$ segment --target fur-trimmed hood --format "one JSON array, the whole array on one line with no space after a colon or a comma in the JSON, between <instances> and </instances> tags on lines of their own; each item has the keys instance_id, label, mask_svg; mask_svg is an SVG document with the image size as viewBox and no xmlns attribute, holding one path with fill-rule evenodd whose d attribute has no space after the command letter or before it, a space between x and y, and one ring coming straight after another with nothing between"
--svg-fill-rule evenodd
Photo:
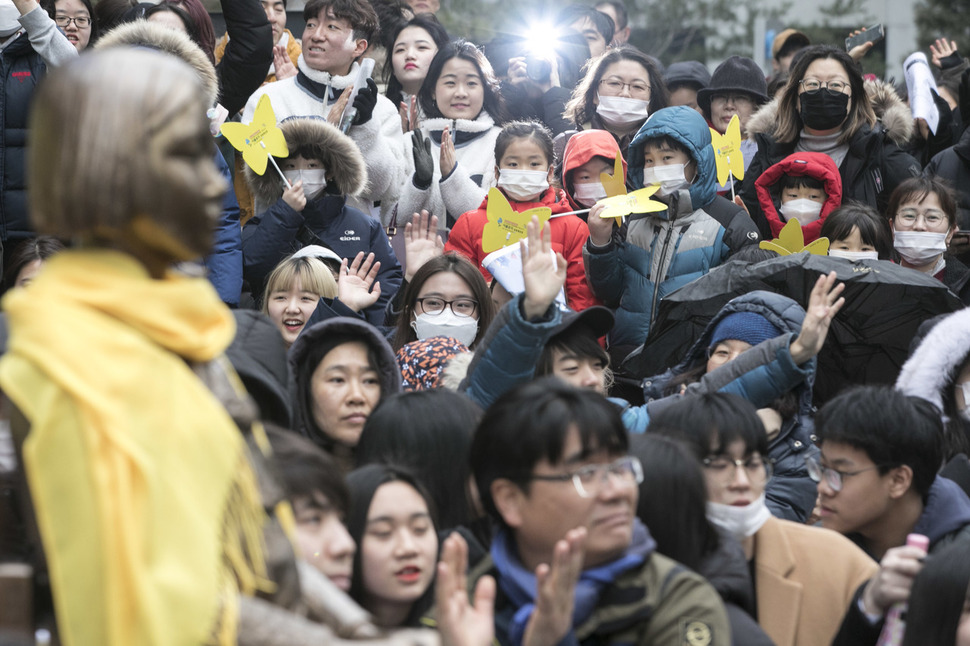
<instances>
[{"instance_id":1,"label":"fur-trimmed hood","mask_svg":"<svg viewBox=\"0 0 970 646\"><path fill-rule=\"evenodd\" d=\"M119 46L146 47L174 55L195 69L203 85L206 96L206 105L215 106L219 95L219 86L215 68L201 48L190 39L187 34L144 20L137 20L114 28L101 37L94 46L97 51Z\"/></svg>"},{"instance_id":2,"label":"fur-trimmed hood","mask_svg":"<svg viewBox=\"0 0 970 646\"><path fill-rule=\"evenodd\" d=\"M281 121L280 126L291 154L300 149L304 150L304 157L319 160L327 172L328 193L332 184L341 195L356 196L367 186L367 171L363 156L352 139L320 117L292 117ZM244 170L246 179L254 194L257 204L271 204L280 198L283 192L283 184L276 170L268 168L263 175L257 175L247 164Z\"/></svg>"},{"instance_id":3,"label":"fur-trimmed hood","mask_svg":"<svg viewBox=\"0 0 970 646\"><path fill-rule=\"evenodd\" d=\"M890 84L876 80L866 80L864 86L877 118L882 125L891 141L898 146L904 146L913 135L913 120L909 109ZM753 140L757 134L772 134L776 122L779 100L775 98L764 105L750 117L747 126L748 137Z\"/></svg>"},{"instance_id":4,"label":"fur-trimmed hood","mask_svg":"<svg viewBox=\"0 0 970 646\"><path fill-rule=\"evenodd\" d=\"M970 353L970 309L962 309L944 318L931 329L901 369L895 387L905 394L922 398L937 406L940 410L944 410L944 389L952 383L963 363Z\"/></svg>"}]
</instances>

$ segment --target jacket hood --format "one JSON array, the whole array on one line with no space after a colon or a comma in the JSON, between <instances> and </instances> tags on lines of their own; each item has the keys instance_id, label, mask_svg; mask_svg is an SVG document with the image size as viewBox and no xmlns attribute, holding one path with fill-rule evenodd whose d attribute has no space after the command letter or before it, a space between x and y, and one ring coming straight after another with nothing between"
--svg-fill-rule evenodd
<instances>
[{"instance_id":1,"label":"jacket hood","mask_svg":"<svg viewBox=\"0 0 970 646\"><path fill-rule=\"evenodd\" d=\"M951 386L960 368L970 352L970 309L963 309L943 318L928 333L903 366L894 386L905 394L922 398L936 405L940 410L944 410L944 389Z\"/></svg>"},{"instance_id":2,"label":"jacket hood","mask_svg":"<svg viewBox=\"0 0 970 646\"><path fill-rule=\"evenodd\" d=\"M358 147L352 140L322 118L316 117L292 117L281 122L280 126L291 154L303 148L306 157L318 160L322 163L328 174L327 183L335 185L341 195L357 196L366 187L367 181L366 165ZM269 168L261 175L256 174L249 165L245 164L244 173L258 204L271 204L282 196L283 184L279 174Z\"/></svg>"},{"instance_id":3,"label":"jacket hood","mask_svg":"<svg viewBox=\"0 0 970 646\"><path fill-rule=\"evenodd\" d=\"M910 109L898 95L892 85L880 80L866 80L864 86L875 113L892 142L900 147L906 146L914 134L913 117Z\"/></svg>"},{"instance_id":4,"label":"jacket hood","mask_svg":"<svg viewBox=\"0 0 970 646\"><path fill-rule=\"evenodd\" d=\"M876 115L892 142L899 146L905 146L913 135L913 119L909 109L890 85L881 81L865 81L864 87ZM748 137L753 140L757 134L773 135L779 101L776 97L759 109L749 118L747 126Z\"/></svg>"},{"instance_id":5,"label":"jacket hood","mask_svg":"<svg viewBox=\"0 0 970 646\"><path fill-rule=\"evenodd\" d=\"M262 313L251 310L233 310L236 321L236 335L225 353L248 391L259 407L262 419L271 421L285 428L289 428L291 420L290 398L288 390L289 370L284 342L275 325Z\"/></svg>"},{"instance_id":6,"label":"jacket hood","mask_svg":"<svg viewBox=\"0 0 970 646\"><path fill-rule=\"evenodd\" d=\"M964 491L954 482L941 476L937 476L930 488L923 511L912 532L925 535L929 538L932 545L942 538L970 524L970 499Z\"/></svg>"},{"instance_id":7,"label":"jacket hood","mask_svg":"<svg viewBox=\"0 0 970 646\"><path fill-rule=\"evenodd\" d=\"M616 141L609 132L602 130L585 130L577 133L570 137L563 154L562 171L562 184L573 210L584 208L572 199L573 187L571 174L574 170L598 156L611 160L611 167L620 149ZM624 158L622 161L625 179L628 166Z\"/></svg>"},{"instance_id":8,"label":"jacket hood","mask_svg":"<svg viewBox=\"0 0 970 646\"><path fill-rule=\"evenodd\" d=\"M822 153L803 152L790 155L781 161L765 170L755 181L757 196L763 212L769 223L773 235L777 237L785 224L775 206L776 201L780 202L780 183L785 176L806 176L821 181L827 197L821 208L820 219L801 226L806 244L818 238L825 219L842 202L842 183L839 171L831 157Z\"/></svg>"},{"instance_id":9,"label":"jacket hood","mask_svg":"<svg viewBox=\"0 0 970 646\"><path fill-rule=\"evenodd\" d=\"M715 159L709 126L703 117L695 110L686 106L674 106L660 110L649 116L630 144L627 158L629 162L627 175L629 183L636 189L643 188L643 150L645 140L667 136L677 141L687 149L697 166L698 176L689 189L693 210L702 208L714 200L716 193L716 172Z\"/></svg>"},{"instance_id":10,"label":"jacket hood","mask_svg":"<svg viewBox=\"0 0 970 646\"><path fill-rule=\"evenodd\" d=\"M310 404L310 384L313 372L317 366L308 365L313 348L327 343L334 336L351 337L366 344L376 358L382 398L401 391L401 376L393 350L377 329L362 320L348 317L337 317L316 323L302 332L289 350L288 360L294 383L292 402L294 429L326 448L334 442L323 435L313 420Z\"/></svg>"},{"instance_id":11,"label":"jacket hood","mask_svg":"<svg viewBox=\"0 0 970 646\"><path fill-rule=\"evenodd\" d=\"M102 36L93 47L100 50L121 46L144 47L161 51L176 56L195 69L203 85L206 96L206 105L215 106L219 95L219 86L215 68L201 48L192 41L187 34L144 20L137 20L114 28Z\"/></svg>"}]
</instances>

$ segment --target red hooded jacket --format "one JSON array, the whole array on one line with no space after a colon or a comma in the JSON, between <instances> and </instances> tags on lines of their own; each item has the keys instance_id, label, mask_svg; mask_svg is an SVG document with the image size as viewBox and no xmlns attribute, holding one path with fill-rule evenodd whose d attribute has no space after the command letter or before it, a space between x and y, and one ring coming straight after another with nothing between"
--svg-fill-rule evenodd
<instances>
[{"instance_id":1,"label":"red hooded jacket","mask_svg":"<svg viewBox=\"0 0 970 646\"><path fill-rule=\"evenodd\" d=\"M619 149L616 141L609 132L602 130L585 130L577 133L570 137L563 153L562 174L562 183L573 211L587 208L575 202L572 196L574 189L572 181L572 171L588 162L594 157L602 157L613 162ZM624 180L627 172L627 161L622 159Z\"/></svg>"},{"instance_id":2,"label":"red hooded jacket","mask_svg":"<svg viewBox=\"0 0 970 646\"><path fill-rule=\"evenodd\" d=\"M598 303L592 293L586 280L583 259L583 248L589 236L589 231L585 222L574 214L550 219L552 249L562 254L568 263L565 288L567 303L572 310L579 311ZM444 252L455 251L470 259L479 269L486 280L491 280L491 274L480 265L486 254L482 248L482 237L487 218L486 210L488 200L487 195L478 210L467 212L458 219L451 231ZM564 192L559 189L549 188L540 197L539 202L517 202L510 199L510 205L517 212L539 207L550 207L553 217L558 213L566 213L572 210Z\"/></svg>"},{"instance_id":3,"label":"red hooded jacket","mask_svg":"<svg viewBox=\"0 0 970 646\"><path fill-rule=\"evenodd\" d=\"M827 197L822 206L819 219L802 226L804 240L807 244L817 239L825 219L834 209L841 205L842 195L842 182L838 167L828 155L821 153L804 152L792 154L767 169L756 179L755 184L758 200L771 229L772 234L777 237L786 223L781 218L778 212L775 199L780 195L780 183L785 176L807 176L821 181Z\"/></svg>"}]
</instances>

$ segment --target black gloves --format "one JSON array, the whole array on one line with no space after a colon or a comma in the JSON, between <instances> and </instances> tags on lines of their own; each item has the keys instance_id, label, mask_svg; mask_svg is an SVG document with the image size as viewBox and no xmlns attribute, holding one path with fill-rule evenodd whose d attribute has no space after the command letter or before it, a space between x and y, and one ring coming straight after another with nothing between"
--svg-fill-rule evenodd
<instances>
[{"instance_id":1,"label":"black gloves","mask_svg":"<svg viewBox=\"0 0 970 646\"><path fill-rule=\"evenodd\" d=\"M415 169L413 176L413 183L415 187L421 190L425 190L430 187L433 177L434 167L433 158L431 152L431 139L423 135L419 127L412 132L412 151Z\"/></svg>"},{"instance_id":2,"label":"black gloves","mask_svg":"<svg viewBox=\"0 0 970 646\"><path fill-rule=\"evenodd\" d=\"M357 111L354 119L352 125L357 126L361 125L369 121L372 117L377 103L378 89L375 81L371 78L367 78L366 83L366 87L359 89L354 100L353 106Z\"/></svg>"}]
</instances>

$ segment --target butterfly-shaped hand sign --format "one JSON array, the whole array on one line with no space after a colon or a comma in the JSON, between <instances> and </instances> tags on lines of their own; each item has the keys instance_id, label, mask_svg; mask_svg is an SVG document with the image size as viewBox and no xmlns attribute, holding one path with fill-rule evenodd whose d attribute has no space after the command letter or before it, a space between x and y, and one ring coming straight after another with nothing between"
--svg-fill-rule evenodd
<instances>
[{"instance_id":1,"label":"butterfly-shaped hand sign","mask_svg":"<svg viewBox=\"0 0 970 646\"><path fill-rule=\"evenodd\" d=\"M744 164L743 155L740 149L741 143L740 121L736 113L731 120L724 135L711 128L712 144L714 148L718 183L723 186L731 175L736 179L744 179Z\"/></svg>"},{"instance_id":2,"label":"butterfly-shaped hand sign","mask_svg":"<svg viewBox=\"0 0 970 646\"><path fill-rule=\"evenodd\" d=\"M608 197L613 197L626 194L626 190L623 163L621 153L617 150L614 166L614 173L610 175L604 172L600 174L600 180Z\"/></svg>"},{"instance_id":3,"label":"butterfly-shaped hand sign","mask_svg":"<svg viewBox=\"0 0 970 646\"><path fill-rule=\"evenodd\" d=\"M520 212L514 211L504 194L493 186L488 192L487 215L487 222L484 228L482 238L482 249L487 254L502 248L526 238L527 231L526 226L533 216L538 216L540 227L545 226L551 216L551 209L547 207L539 207Z\"/></svg>"},{"instance_id":4,"label":"butterfly-shaped hand sign","mask_svg":"<svg viewBox=\"0 0 970 646\"><path fill-rule=\"evenodd\" d=\"M669 207L663 203L655 201L649 198L658 190L659 185L651 185L628 194L605 198L597 203L607 206L600 214L600 218L617 218L633 214L664 211Z\"/></svg>"},{"instance_id":5,"label":"butterfly-shaped hand sign","mask_svg":"<svg viewBox=\"0 0 970 646\"><path fill-rule=\"evenodd\" d=\"M288 149L282 130L278 127L269 96L264 94L259 101L250 124L227 122L221 126L221 132L237 150L241 151L244 160L258 175L263 175L266 169L269 155L277 157L288 157Z\"/></svg>"},{"instance_id":6,"label":"butterfly-shaped hand sign","mask_svg":"<svg viewBox=\"0 0 970 646\"><path fill-rule=\"evenodd\" d=\"M762 241L759 246L761 249L773 251L781 255L789 255L806 251L815 255L828 255L829 239L824 237L818 238L806 246L804 242L804 235L797 218L791 218L782 229L777 239L770 241Z\"/></svg>"}]
</instances>

